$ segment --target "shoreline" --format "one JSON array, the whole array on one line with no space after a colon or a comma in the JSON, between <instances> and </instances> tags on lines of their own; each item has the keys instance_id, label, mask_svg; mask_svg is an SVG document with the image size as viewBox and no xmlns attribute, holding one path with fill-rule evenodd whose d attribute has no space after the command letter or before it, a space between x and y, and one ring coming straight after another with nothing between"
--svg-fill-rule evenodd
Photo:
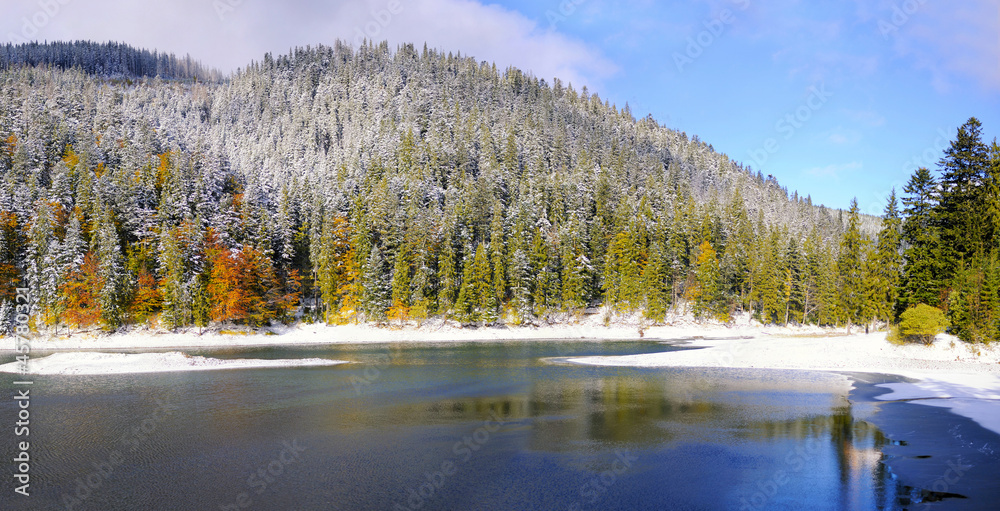
<instances>
[{"instance_id":1,"label":"shoreline","mask_svg":"<svg viewBox=\"0 0 1000 511\"><path fill-rule=\"evenodd\" d=\"M216 328L199 333L195 328L184 332L153 331L146 329L114 334L76 334L31 338L31 353L143 351L262 347L313 347L374 344L431 344L485 342L633 341L675 343L691 349L620 356L559 357L557 361L577 365L653 368L698 367L702 368L769 369L898 375L916 382L887 384L883 401L904 400L919 404L948 408L1000 434L1000 345L969 345L949 335L939 335L932 345L897 345L886 342L886 332L849 334L844 330L811 327L777 327L755 324L746 318L734 325L696 323L687 317L666 326L643 326L641 322L627 320L605 325L595 317L584 317L575 321L538 326L465 328L442 320L429 321L422 326L382 327L367 324L355 325L296 324L255 331ZM16 337L0 337L0 358L15 355Z\"/></svg>"},{"instance_id":2,"label":"shoreline","mask_svg":"<svg viewBox=\"0 0 1000 511\"><path fill-rule=\"evenodd\" d=\"M605 325L594 316L539 325L509 326L463 327L454 322L437 319L430 320L419 326L415 324L377 326L373 324L336 325L297 323L290 326L280 325L255 331L241 327L215 327L203 330L194 327L174 332L141 328L110 334L98 331L37 334L30 338L32 350L48 352L111 349L129 350L150 349L178 349L283 346L314 346L346 344L393 343L442 343L465 342L584 340L601 341L618 340L667 341L708 339L753 338L773 335L830 337L847 335L846 330L806 326L764 326L745 318L730 325L715 323L699 323L689 318L681 317L667 325L647 326L631 317ZM0 356L15 352L15 338L11 336L0 337Z\"/></svg>"}]
</instances>

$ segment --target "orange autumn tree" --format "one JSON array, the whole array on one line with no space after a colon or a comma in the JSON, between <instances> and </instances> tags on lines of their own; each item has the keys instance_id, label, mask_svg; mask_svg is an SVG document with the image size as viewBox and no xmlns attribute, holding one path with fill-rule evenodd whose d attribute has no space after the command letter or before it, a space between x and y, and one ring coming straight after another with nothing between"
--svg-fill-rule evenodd
<instances>
[{"instance_id":1,"label":"orange autumn tree","mask_svg":"<svg viewBox=\"0 0 1000 511\"><path fill-rule=\"evenodd\" d=\"M206 242L206 254L209 264L207 290L211 304L210 317L215 322L230 322L258 327L266 325L273 319L286 319L289 312L298 302L300 291L300 278L297 271L289 272L286 285L282 285L277 276L271 260L261 251L249 245L239 249L231 249L219 240L214 231L209 230Z\"/></svg>"},{"instance_id":2,"label":"orange autumn tree","mask_svg":"<svg viewBox=\"0 0 1000 511\"><path fill-rule=\"evenodd\" d=\"M84 328L94 325L100 317L101 312L98 298L95 292L99 288L98 267L96 257L92 251L87 251L81 266L70 273L61 289L65 310L63 317L70 326L77 328Z\"/></svg>"},{"instance_id":3,"label":"orange autumn tree","mask_svg":"<svg viewBox=\"0 0 1000 511\"><path fill-rule=\"evenodd\" d=\"M129 249L128 258L128 269L135 277L135 284L132 290L128 305L128 314L131 320L137 322L145 321L162 307L163 297L159 284L152 269L154 258L151 245L148 241L139 243Z\"/></svg>"},{"instance_id":4,"label":"orange autumn tree","mask_svg":"<svg viewBox=\"0 0 1000 511\"><path fill-rule=\"evenodd\" d=\"M15 301L15 289L20 286L19 272L15 264L17 252L21 249L20 233L16 216L13 212L2 211L0 215L0 287L0 302L6 300L12 303Z\"/></svg>"}]
</instances>

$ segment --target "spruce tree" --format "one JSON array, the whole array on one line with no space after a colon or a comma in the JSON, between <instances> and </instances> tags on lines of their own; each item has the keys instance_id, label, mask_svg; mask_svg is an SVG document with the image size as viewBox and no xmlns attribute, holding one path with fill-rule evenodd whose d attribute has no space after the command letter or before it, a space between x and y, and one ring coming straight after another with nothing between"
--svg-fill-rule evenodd
<instances>
[{"instance_id":1,"label":"spruce tree","mask_svg":"<svg viewBox=\"0 0 1000 511\"><path fill-rule=\"evenodd\" d=\"M368 321L382 322L386 320L388 310L391 304L392 287L386 261L378 247L373 245L366 261L361 285L362 287L360 306Z\"/></svg>"},{"instance_id":2,"label":"spruce tree","mask_svg":"<svg viewBox=\"0 0 1000 511\"><path fill-rule=\"evenodd\" d=\"M99 209L99 214L95 229L95 252L97 256L99 289L98 296L101 309L101 320L106 330L114 330L121 326L126 320L123 301L125 289L124 275L124 262L114 221L113 213L109 207L104 206Z\"/></svg>"},{"instance_id":3,"label":"spruce tree","mask_svg":"<svg viewBox=\"0 0 1000 511\"><path fill-rule=\"evenodd\" d=\"M874 286L875 316L888 324L894 320L899 300L901 275L903 270L903 259L901 254L902 220L900 216L896 194L894 189L890 195L883 217L883 224L877 238L874 274L875 278Z\"/></svg>"},{"instance_id":4,"label":"spruce tree","mask_svg":"<svg viewBox=\"0 0 1000 511\"><path fill-rule=\"evenodd\" d=\"M902 240L906 248L903 255L903 266L902 285L897 313L922 303L933 307L939 305L940 288L943 288L939 257L940 238L938 234L938 224L934 219L937 200L936 190L937 185L929 170L925 168L918 168L903 189L906 194L903 198L905 220L902 225Z\"/></svg>"},{"instance_id":5,"label":"spruce tree","mask_svg":"<svg viewBox=\"0 0 1000 511\"><path fill-rule=\"evenodd\" d=\"M869 241L860 232L858 200L852 199L849 211L847 229L841 240L840 252L837 263L841 309L843 313L843 319L850 325L858 325L867 320L866 313L869 307L868 298L866 294L866 273L865 256L868 250Z\"/></svg>"},{"instance_id":6,"label":"spruce tree","mask_svg":"<svg viewBox=\"0 0 1000 511\"><path fill-rule=\"evenodd\" d=\"M969 259L984 252L984 229L991 226L987 220L988 210L982 185L986 181L989 156L988 147L981 141L981 123L974 116L958 129L956 140L951 142L939 164L942 173L940 185L940 205L936 212L941 238L941 260L944 280L948 280L954 272L960 259Z\"/></svg>"}]
</instances>

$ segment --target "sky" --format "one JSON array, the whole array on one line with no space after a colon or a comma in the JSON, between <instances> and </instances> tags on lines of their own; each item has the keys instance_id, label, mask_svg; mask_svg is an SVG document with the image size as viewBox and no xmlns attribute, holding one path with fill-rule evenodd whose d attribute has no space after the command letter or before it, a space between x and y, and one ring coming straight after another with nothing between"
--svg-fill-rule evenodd
<instances>
[{"instance_id":1,"label":"sky","mask_svg":"<svg viewBox=\"0 0 1000 511\"><path fill-rule=\"evenodd\" d=\"M831 3L794 0L613 1L593 0L364 0L347 1L283 0L4 0L0 39L8 43L32 40L111 40L192 57L226 72L235 70L268 53L285 54L291 47L333 43L337 38L357 44L364 38L428 46L522 69L550 82L554 76L630 110L638 118L650 114L662 124L700 138L715 148L820 204L845 209L855 197L864 213L880 214L892 189L899 193L916 167L937 168L937 161L960 125L974 115L982 121L985 142L1000 135L1000 0L843 0Z\"/></svg>"}]
</instances>

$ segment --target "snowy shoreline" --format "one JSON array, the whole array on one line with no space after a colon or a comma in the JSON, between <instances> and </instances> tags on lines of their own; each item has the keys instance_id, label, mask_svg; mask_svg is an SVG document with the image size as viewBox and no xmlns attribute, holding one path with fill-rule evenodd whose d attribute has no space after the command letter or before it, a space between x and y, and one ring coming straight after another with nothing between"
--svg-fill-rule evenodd
<instances>
[{"instance_id":1,"label":"snowy shoreline","mask_svg":"<svg viewBox=\"0 0 1000 511\"><path fill-rule=\"evenodd\" d=\"M299 323L289 326L278 326L254 332L246 329L214 328L203 332L196 328L176 332L142 329L110 334L95 331L37 336L29 340L31 351L63 351L117 349L157 349L268 346L314 346L344 344L429 342L437 343L466 342L580 340L668 340L710 338L758 337L762 335L813 335L820 336L844 334L840 331L815 327L764 327L745 320L729 326L716 323L699 323L687 318L662 326L642 326L638 321L626 320L605 325L595 316L534 326L464 328L455 323L434 319L419 326L415 324L380 326L365 324L332 325ZM14 337L0 337L0 355L14 352L16 344Z\"/></svg>"},{"instance_id":2,"label":"snowy shoreline","mask_svg":"<svg viewBox=\"0 0 1000 511\"><path fill-rule=\"evenodd\" d=\"M28 375L101 375L147 373L266 368L313 367L338 365L350 362L345 361L314 358L300 359L222 359L192 356L179 352L127 354L120 353L64 352L30 360ZM21 365L18 361L0 365L0 373L20 373Z\"/></svg>"},{"instance_id":3,"label":"snowy shoreline","mask_svg":"<svg viewBox=\"0 0 1000 511\"><path fill-rule=\"evenodd\" d=\"M835 337L795 337L767 335L748 339L718 339L695 340L685 345L699 349L635 355L564 358L564 362L582 365L642 367L701 367L773 369L891 374L917 380L909 383L890 383L876 385L890 391L875 398L882 401L904 400L917 404L949 408L954 413L971 419L987 429L1000 435L1000 346L968 345L950 336L940 335L931 346L915 345L895 345L887 342L885 332Z\"/></svg>"},{"instance_id":4,"label":"snowy shoreline","mask_svg":"<svg viewBox=\"0 0 1000 511\"><path fill-rule=\"evenodd\" d=\"M71 352L56 370L75 375L71 358L86 355L110 355L92 351L216 348L221 347L304 346L387 343L437 343L582 340L595 341L619 340L683 342L685 346L698 349L634 355L564 358L560 361L582 365L648 367L748 368L892 374L920 381L913 383L883 384L889 392L878 398L884 400L906 399L915 403L952 408L952 412L971 418L990 430L1000 433L1000 346L968 345L950 336L940 335L933 345L895 345L885 341L885 333L847 335L846 331L807 327L767 327L744 320L735 325L705 324L682 320L666 326L641 327L639 322L627 321L604 325L595 317L543 326L464 328L440 321L394 328L369 325L349 325L299 324L261 332L217 330L204 332L170 332L142 330L112 334L77 334L31 339L31 352ZM145 372L157 363L137 363L135 358L125 364L118 362L116 372ZM163 370L199 370L198 364L177 359L173 365L159 363ZM0 355L14 354L15 338L0 338ZM201 364L202 369L220 368L212 364ZM35 364L45 359L32 357ZM84 360L76 360L77 370Z\"/></svg>"}]
</instances>

